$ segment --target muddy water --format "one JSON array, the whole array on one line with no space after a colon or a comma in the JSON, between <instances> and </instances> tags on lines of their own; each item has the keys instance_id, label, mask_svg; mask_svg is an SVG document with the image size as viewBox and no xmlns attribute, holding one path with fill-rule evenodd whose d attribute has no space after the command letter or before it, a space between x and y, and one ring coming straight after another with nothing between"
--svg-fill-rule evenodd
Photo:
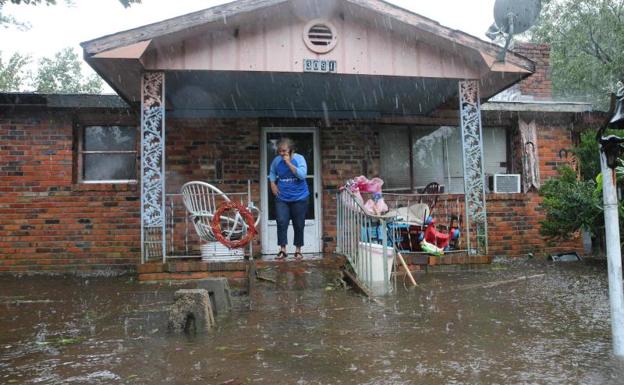
<instances>
[{"instance_id":1,"label":"muddy water","mask_svg":"<svg viewBox=\"0 0 624 385\"><path fill-rule=\"evenodd\" d=\"M235 295L233 312L218 315L218 326L213 332L193 337L169 334L166 329L166 309L177 286L141 284L127 278L84 278L0 277L0 384L499 384L624 384L624 365L611 355L606 269L602 266L536 263L502 263L483 270L458 273L436 273L421 277L420 288L406 292L400 283L396 293L375 305L350 291L342 289L335 273L308 265L288 266L259 271L262 277L251 296Z\"/></svg>"}]
</instances>

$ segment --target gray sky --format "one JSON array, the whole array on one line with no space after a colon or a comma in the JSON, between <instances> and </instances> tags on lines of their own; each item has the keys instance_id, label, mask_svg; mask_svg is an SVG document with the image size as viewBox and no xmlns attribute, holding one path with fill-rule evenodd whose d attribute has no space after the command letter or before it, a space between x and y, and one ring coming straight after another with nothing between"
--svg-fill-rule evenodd
<instances>
[{"instance_id":1,"label":"gray sky","mask_svg":"<svg viewBox=\"0 0 624 385\"><path fill-rule=\"evenodd\" d=\"M33 27L27 31L19 31L14 28L0 29L0 50L5 58L16 51L31 55L36 63L39 57L50 56L66 47L74 47L80 50L79 43L106 35L225 3L231 1L217 0L143 0L142 4L126 9L116 0L73 0L74 6L67 6L61 0L57 6L48 6L6 5L2 10L3 14L12 16L20 21L29 23ZM493 22L493 10L494 0L385 0L388 2L435 20L448 27L461 30L477 37L487 40L484 33Z\"/></svg>"}]
</instances>

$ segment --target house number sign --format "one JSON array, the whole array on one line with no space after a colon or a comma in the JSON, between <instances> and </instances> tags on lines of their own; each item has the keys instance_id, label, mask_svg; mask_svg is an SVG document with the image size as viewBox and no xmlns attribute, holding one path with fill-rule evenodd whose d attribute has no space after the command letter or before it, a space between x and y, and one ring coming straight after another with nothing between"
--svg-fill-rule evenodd
<instances>
[{"instance_id":1,"label":"house number sign","mask_svg":"<svg viewBox=\"0 0 624 385\"><path fill-rule=\"evenodd\" d=\"M334 60L305 59L304 59L303 62L304 68L304 72L325 73L337 73L337 62Z\"/></svg>"}]
</instances>

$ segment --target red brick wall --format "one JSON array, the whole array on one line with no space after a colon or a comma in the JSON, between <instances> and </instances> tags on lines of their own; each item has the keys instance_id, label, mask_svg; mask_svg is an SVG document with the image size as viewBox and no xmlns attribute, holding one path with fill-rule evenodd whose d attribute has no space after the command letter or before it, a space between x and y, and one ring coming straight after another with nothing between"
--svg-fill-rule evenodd
<instances>
[{"instance_id":1,"label":"red brick wall","mask_svg":"<svg viewBox=\"0 0 624 385\"><path fill-rule=\"evenodd\" d=\"M535 190L528 193L514 194L487 194L487 206L489 241L489 251L491 255L521 256L530 253L537 255L547 255L552 253L574 251L583 253L582 241L579 235L569 241L561 241L551 242L542 237L539 233L540 226L539 222L545 218L541 205L542 199ZM570 149L574 144L574 135L566 122L552 123L547 123L540 118L537 122L538 150L541 183L553 177L558 176L557 169L564 164L570 164L573 160L571 156L566 157L564 152L559 153L561 149ZM516 133L512 140L515 144L514 161L517 173L522 168L517 164L521 161L519 147L519 134Z\"/></svg>"},{"instance_id":2,"label":"red brick wall","mask_svg":"<svg viewBox=\"0 0 624 385\"><path fill-rule=\"evenodd\" d=\"M140 193L137 185L87 185L75 183L73 121L114 122L115 116L82 116L66 113L14 113L9 117L3 115L0 120L0 271L68 271L113 268L128 269L140 261ZM224 169L223 180L215 183L224 190L246 192L248 179L252 181L252 199L259 204L260 127L266 123L253 119L229 120L180 120L168 119L167 124L167 193L177 194L181 185L190 180L215 181L215 160L222 160ZM335 191L347 179L365 173L370 177L379 176L379 156L378 129L376 124L346 121L335 121L320 130L323 196L323 239L325 252L333 252L335 248ZM550 245L539 236L539 220L544 216L539 208L540 199L536 193L506 195L487 195L491 255L519 256L529 252L542 253L580 249L580 240L565 244ZM544 124L542 120L538 124L540 168L542 180L556 175L557 167L568 160L559 157L559 150L571 148L573 139L566 122ZM184 232L184 213L176 217L176 241L180 242ZM452 124L455 113L439 120L420 120L424 124Z\"/></svg>"},{"instance_id":3,"label":"red brick wall","mask_svg":"<svg viewBox=\"0 0 624 385\"><path fill-rule=\"evenodd\" d=\"M529 95L533 96L537 99L548 99L552 98L552 87L550 63L550 46L547 44L539 44L525 43L517 42L514 51L534 61L536 65L534 74L520 82L520 90L523 95Z\"/></svg>"},{"instance_id":4,"label":"red brick wall","mask_svg":"<svg viewBox=\"0 0 624 385\"><path fill-rule=\"evenodd\" d=\"M139 223L139 194L136 185L104 185L92 186L75 184L73 178L73 115L68 113L55 113L35 112L26 114L14 113L10 118L3 114L0 118L0 271L38 271L43 270L66 271L113 268L128 269L139 261L140 240ZM110 115L99 121L111 120Z\"/></svg>"},{"instance_id":5,"label":"red brick wall","mask_svg":"<svg viewBox=\"0 0 624 385\"><path fill-rule=\"evenodd\" d=\"M208 180L227 191L246 191L248 179L252 181L252 199L259 204L260 124L256 119L241 120L171 120L167 122L168 131L167 144L167 180L169 193L177 193L182 184L190 180ZM379 150L377 125L363 122L335 121L328 127L322 127L320 131L322 169L323 203L323 252L335 251L336 201L336 190L348 179L366 172L369 177L379 176ZM539 207L541 199L534 191L528 194L487 194L491 255L521 256L531 252L535 254L575 249L580 251L580 241L549 246L539 234L539 221L544 217ZM559 158L559 149L571 149L573 138L566 122L548 125L541 120L538 124L540 167L542 180L555 176L557 167L570 160ZM224 181L215 183L214 161L220 158L224 164ZM177 241L180 245L184 224L179 217L176 227ZM448 116L435 124L453 124ZM511 121L497 117L495 123L513 124ZM291 122L287 123L273 122L277 126L298 126ZM485 124L494 124L486 115ZM196 243L191 230L191 243ZM259 241L255 245L255 250L260 250ZM299 126L319 125L306 123ZM514 166L517 173L521 166ZM264 121L261 125L272 125ZM516 148L514 154L521 154ZM422 120L423 124L432 122Z\"/></svg>"},{"instance_id":6,"label":"red brick wall","mask_svg":"<svg viewBox=\"0 0 624 385\"><path fill-rule=\"evenodd\" d=\"M185 221L185 213L180 195L180 189L183 184L190 181L204 181L212 184L226 193L231 199L238 198L246 202L248 188L247 181L251 181L252 201L260 207L260 126L258 120L254 119L167 119L166 163L167 193L172 194L168 198L167 211L173 199L175 209L174 253L180 255L198 255L200 242L191 224ZM216 162L221 161L223 171L222 179L217 180ZM254 243L254 252L260 252L260 236ZM190 252L186 254L187 244ZM246 195L236 195L242 192ZM187 232L189 239L185 239ZM188 225L189 231L185 231Z\"/></svg>"},{"instance_id":7,"label":"red brick wall","mask_svg":"<svg viewBox=\"0 0 624 385\"><path fill-rule=\"evenodd\" d=\"M0 271L71 271L101 269L132 269L140 260L140 187L136 184L78 184L75 179L74 138L74 121L113 125L118 117L93 115L79 117L66 113L15 114L10 118L0 118ZM178 194L183 183L193 180L209 181L228 193L247 192L247 179L252 181L252 199L259 204L260 131L257 120L167 120L167 193ZM179 196L168 196L168 204L172 199L177 207L174 232L176 251L184 251L185 226L190 226L189 237L190 253L197 253L199 244L191 225L184 221L184 213ZM216 181L215 162L218 158L223 163L223 180ZM129 121L138 122L136 118L130 116ZM259 240L255 249L259 251Z\"/></svg>"},{"instance_id":8,"label":"red brick wall","mask_svg":"<svg viewBox=\"0 0 624 385\"><path fill-rule=\"evenodd\" d=\"M323 199L323 251L330 253L335 251L336 241L336 197L337 189L349 179L364 174L370 177L379 176L379 149L378 136L375 129L369 124L344 121L342 122L334 122L331 127L322 127L321 132L321 143Z\"/></svg>"},{"instance_id":9,"label":"red brick wall","mask_svg":"<svg viewBox=\"0 0 624 385\"><path fill-rule=\"evenodd\" d=\"M166 157L167 187L167 193L179 193L181 186L188 181L199 180L210 182L225 190L235 192L247 192L247 181L251 180L254 199L258 202L259 198L260 154L260 128L257 119L229 119L225 120L209 119L169 119L167 123ZM221 160L223 167L223 179L216 181L216 160Z\"/></svg>"},{"instance_id":10,"label":"red brick wall","mask_svg":"<svg viewBox=\"0 0 624 385\"><path fill-rule=\"evenodd\" d=\"M247 192L247 179L252 181L252 199L256 204L260 205L260 126L319 126L319 122L266 121L260 122L254 119L238 120L187 120L177 119L167 121L167 188L169 193L178 193L181 185L190 180L200 180L209 181L225 191ZM335 252L335 228L336 204L335 199L336 189L348 179L368 171L368 175L377 177L379 164L379 150L376 134L370 125L345 121L336 121L329 127L321 127L320 132L322 184L323 194L322 200L324 252ZM176 220L176 244L183 244L184 225L183 212L178 212ZM221 159L224 165L224 181L215 181L215 173L214 164L217 159ZM191 251L196 252L197 239L191 230L190 237ZM254 245L254 250L260 251L259 236Z\"/></svg>"}]
</instances>

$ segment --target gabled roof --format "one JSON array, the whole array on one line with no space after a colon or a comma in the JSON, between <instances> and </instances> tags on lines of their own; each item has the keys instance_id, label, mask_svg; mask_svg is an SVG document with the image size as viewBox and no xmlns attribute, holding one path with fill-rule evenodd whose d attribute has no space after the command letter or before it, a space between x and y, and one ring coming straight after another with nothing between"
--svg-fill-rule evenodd
<instances>
[{"instance_id":1,"label":"gabled roof","mask_svg":"<svg viewBox=\"0 0 624 385\"><path fill-rule=\"evenodd\" d=\"M183 31L192 28L219 21L225 24L229 18L253 12L283 3L289 2L292 0L240 0L210 8L128 30L105 36L81 43L86 57L93 56L100 53L122 47L130 46L136 43L142 42Z\"/></svg>"},{"instance_id":2,"label":"gabled roof","mask_svg":"<svg viewBox=\"0 0 624 385\"><path fill-rule=\"evenodd\" d=\"M244 72L287 75L303 73L302 58L307 57L325 59L339 58L339 70L324 87L329 87L336 77L363 76L382 76L398 78L390 89L398 107L401 93L410 92L402 89L400 78L405 76L417 79L441 81L435 89L445 91L437 98L427 95L427 100L417 104L438 105L453 95L448 80L469 78L481 80L482 98L490 97L534 72L535 65L531 60L510 51L504 63L497 62L496 58L501 48L463 32L445 27L430 19L380 0L241 0L110 35L82 43L85 59L127 102L134 103L140 99L140 75L145 70L177 72L186 71L204 71L191 76L202 81L204 88L219 71L230 71L232 79L237 80L236 73ZM342 24L343 32L352 38L349 42L326 55L319 55L305 50L293 30L320 16ZM353 34L360 33L359 29L376 37L376 43L364 42ZM290 41L290 47L276 46L275 37L289 34L284 39ZM249 64L240 52L253 52ZM218 61L218 65L201 67L209 61ZM175 89L181 89L184 85L168 83ZM218 53L220 60L208 59ZM249 25L256 25L256 30L249 30ZM176 79L189 78L179 75Z\"/></svg>"},{"instance_id":3,"label":"gabled roof","mask_svg":"<svg viewBox=\"0 0 624 385\"><path fill-rule=\"evenodd\" d=\"M220 22L227 24L228 20L286 3L294 2L298 0L240 0L165 20L129 30L116 33L81 43L86 58L124 47L128 47L154 39L184 31L211 23ZM410 26L432 34L455 44L482 51L495 57L501 48L493 43L487 42L459 30L448 28L433 20L381 0L329 0L325 2L339 2L351 4L370 10ZM527 58L509 51L506 60L533 73L534 64ZM148 46L144 44L140 47L145 50ZM311 2L320 0L305 0Z\"/></svg>"}]
</instances>

